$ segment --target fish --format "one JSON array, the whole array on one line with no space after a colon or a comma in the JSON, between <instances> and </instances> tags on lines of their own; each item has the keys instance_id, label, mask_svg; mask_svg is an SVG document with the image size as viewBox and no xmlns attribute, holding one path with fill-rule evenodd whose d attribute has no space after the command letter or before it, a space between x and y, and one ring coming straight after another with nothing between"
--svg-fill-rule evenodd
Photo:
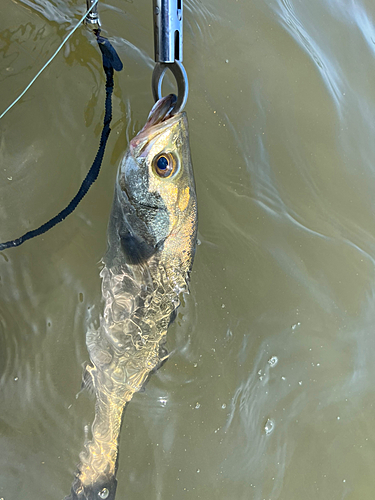
<instances>
[{"instance_id":1,"label":"fish","mask_svg":"<svg viewBox=\"0 0 375 500\"><path fill-rule=\"evenodd\" d=\"M172 113L176 98L172 94L159 100L153 107L143 128L131 141L118 169L112 208L108 226L108 244L101 273L104 308L98 329L90 328L85 335L90 361L83 376L84 384L96 395L95 415L91 430L91 439L85 443L70 493L64 500L113 500L116 494L120 431L125 408L135 393L141 390L152 373L159 368L168 356L165 346L167 329L176 316L182 293L187 292L194 258L197 238L197 200L190 152L187 116L185 112Z\"/></svg>"}]
</instances>

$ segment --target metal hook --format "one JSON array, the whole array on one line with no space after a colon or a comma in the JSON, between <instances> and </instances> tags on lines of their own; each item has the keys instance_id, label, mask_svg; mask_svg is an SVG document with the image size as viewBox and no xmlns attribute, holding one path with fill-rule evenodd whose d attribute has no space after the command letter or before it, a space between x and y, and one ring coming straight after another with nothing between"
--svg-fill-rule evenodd
<instances>
[{"instance_id":1,"label":"metal hook","mask_svg":"<svg viewBox=\"0 0 375 500\"><path fill-rule=\"evenodd\" d=\"M162 98L162 82L167 69L171 71L175 78L177 85L177 100L173 110L173 114L176 114L183 110L186 104L188 95L188 81L186 72L183 65L180 61L176 60L172 63L156 63L152 76L152 91L155 102Z\"/></svg>"},{"instance_id":2,"label":"metal hook","mask_svg":"<svg viewBox=\"0 0 375 500\"><path fill-rule=\"evenodd\" d=\"M152 77L152 91L155 102L162 98L162 81L168 68L173 74L177 84L177 100L172 114L176 114L184 109L188 95L188 81L186 72L182 63L183 57L183 0L153 0L154 16L154 28L155 66Z\"/></svg>"}]
</instances>

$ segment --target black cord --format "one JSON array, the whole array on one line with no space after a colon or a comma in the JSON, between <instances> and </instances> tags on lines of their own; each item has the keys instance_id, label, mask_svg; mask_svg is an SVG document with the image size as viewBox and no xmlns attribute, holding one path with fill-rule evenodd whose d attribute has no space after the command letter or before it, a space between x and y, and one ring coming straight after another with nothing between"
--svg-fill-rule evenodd
<instances>
[{"instance_id":1,"label":"black cord","mask_svg":"<svg viewBox=\"0 0 375 500\"><path fill-rule=\"evenodd\" d=\"M108 40L100 35L100 30L95 31L97 41L102 54L103 64L103 68L106 75L106 88L105 113L99 148L93 163L90 169L82 183L77 193L68 205L54 217L36 229L29 231L19 238L4 243L0 243L0 251L10 248L18 246L28 240L46 232L62 221L73 212L98 177L108 138L111 130L110 125L112 118L112 96L114 84L113 78L114 70L119 71L124 67L115 50Z\"/></svg>"}]
</instances>

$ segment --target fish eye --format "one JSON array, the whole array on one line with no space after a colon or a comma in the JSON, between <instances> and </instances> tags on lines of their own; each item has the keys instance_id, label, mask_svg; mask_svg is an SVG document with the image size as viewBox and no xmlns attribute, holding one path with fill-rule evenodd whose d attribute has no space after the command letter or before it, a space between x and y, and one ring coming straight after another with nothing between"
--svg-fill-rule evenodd
<instances>
[{"instance_id":1,"label":"fish eye","mask_svg":"<svg viewBox=\"0 0 375 500\"><path fill-rule=\"evenodd\" d=\"M155 172L161 177L165 178L171 176L176 170L176 162L174 157L169 153L161 153L154 158L153 163Z\"/></svg>"}]
</instances>

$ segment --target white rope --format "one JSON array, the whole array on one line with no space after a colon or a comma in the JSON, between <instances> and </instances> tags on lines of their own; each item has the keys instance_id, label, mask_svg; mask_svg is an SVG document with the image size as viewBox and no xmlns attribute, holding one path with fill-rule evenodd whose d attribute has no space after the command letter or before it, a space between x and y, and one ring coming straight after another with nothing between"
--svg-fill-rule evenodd
<instances>
[{"instance_id":1,"label":"white rope","mask_svg":"<svg viewBox=\"0 0 375 500\"><path fill-rule=\"evenodd\" d=\"M86 17L97 4L99 0L96 0L90 8L86 12L75 27L66 37L51 57L40 70L27 86L24 90L0 116L0 119L20 100L40 75L52 61L68 40L74 33L82 23Z\"/></svg>"}]
</instances>

